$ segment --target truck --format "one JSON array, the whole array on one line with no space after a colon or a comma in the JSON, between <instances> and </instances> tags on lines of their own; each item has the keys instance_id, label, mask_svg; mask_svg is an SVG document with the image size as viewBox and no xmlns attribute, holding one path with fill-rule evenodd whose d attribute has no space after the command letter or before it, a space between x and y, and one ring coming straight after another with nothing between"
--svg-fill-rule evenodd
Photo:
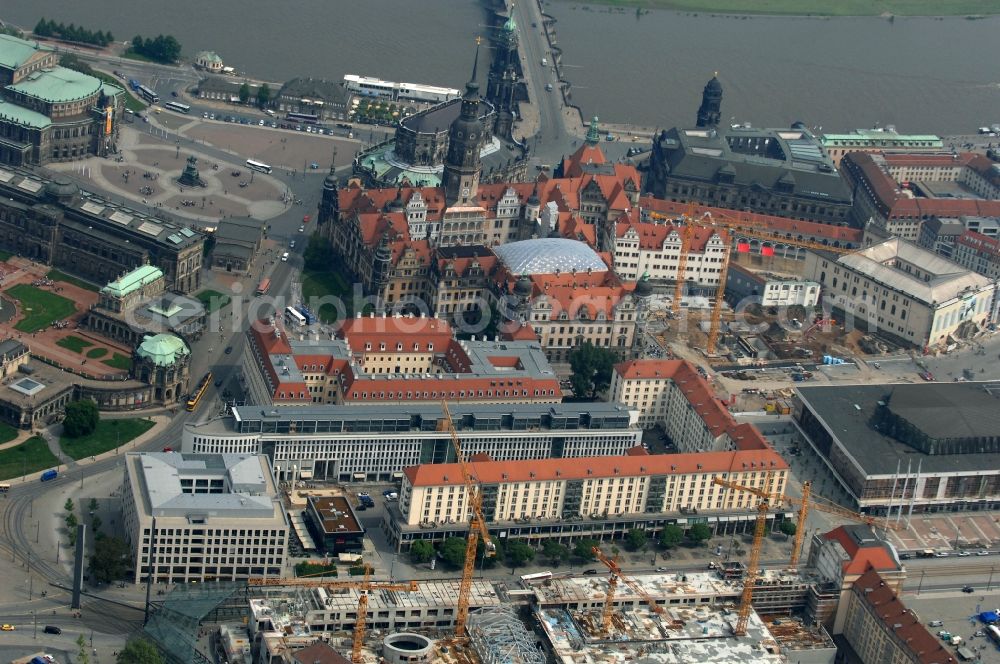
<instances>
[{"instance_id":1,"label":"truck","mask_svg":"<svg viewBox=\"0 0 1000 664\"><path fill-rule=\"evenodd\" d=\"M131 78L128 82L130 89L134 91L138 90L141 84L137 79Z\"/></svg>"},{"instance_id":2,"label":"truck","mask_svg":"<svg viewBox=\"0 0 1000 664\"><path fill-rule=\"evenodd\" d=\"M50 469L43 472L40 477L40 481L44 482L58 478L58 470L54 469Z\"/></svg>"}]
</instances>

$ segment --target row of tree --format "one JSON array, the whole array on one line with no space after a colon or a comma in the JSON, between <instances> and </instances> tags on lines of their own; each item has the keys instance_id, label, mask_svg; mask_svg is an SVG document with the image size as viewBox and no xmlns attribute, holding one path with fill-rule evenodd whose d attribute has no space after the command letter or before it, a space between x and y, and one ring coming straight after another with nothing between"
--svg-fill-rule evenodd
<instances>
[{"instance_id":1,"label":"row of tree","mask_svg":"<svg viewBox=\"0 0 1000 664\"><path fill-rule=\"evenodd\" d=\"M111 32L99 30L95 31L76 26L72 23L66 25L43 18L38 21L33 31L36 36L53 38L67 41L88 44L105 47L115 41Z\"/></svg>"},{"instance_id":2,"label":"row of tree","mask_svg":"<svg viewBox=\"0 0 1000 664\"><path fill-rule=\"evenodd\" d=\"M167 64L172 64L178 61L181 53L181 45L172 35L159 35L154 38L144 38L138 35L133 38L130 51L156 62Z\"/></svg>"},{"instance_id":3,"label":"row of tree","mask_svg":"<svg viewBox=\"0 0 1000 664\"><path fill-rule=\"evenodd\" d=\"M258 87L256 94L256 103L258 107L262 108L266 107L271 100L272 96L272 92L269 86L265 82ZM238 92L238 96L241 103L246 104L250 101L252 94L251 88L248 83L244 82L240 87Z\"/></svg>"}]
</instances>

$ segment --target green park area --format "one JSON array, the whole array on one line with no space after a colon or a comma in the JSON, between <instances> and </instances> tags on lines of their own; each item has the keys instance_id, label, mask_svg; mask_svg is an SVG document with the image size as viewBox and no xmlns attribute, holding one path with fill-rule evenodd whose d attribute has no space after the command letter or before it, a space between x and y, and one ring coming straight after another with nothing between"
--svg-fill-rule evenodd
<instances>
[{"instance_id":1,"label":"green park area","mask_svg":"<svg viewBox=\"0 0 1000 664\"><path fill-rule=\"evenodd\" d=\"M98 455L125 444L149 430L154 426L154 421L143 419L100 420L95 429L89 434L76 438L60 437L60 446L63 452L74 459L79 459Z\"/></svg>"},{"instance_id":2,"label":"green park area","mask_svg":"<svg viewBox=\"0 0 1000 664\"><path fill-rule=\"evenodd\" d=\"M33 436L18 446L0 450L0 479L4 480L54 467L59 465L59 461L50 451L45 440L39 436Z\"/></svg>"},{"instance_id":3,"label":"green park area","mask_svg":"<svg viewBox=\"0 0 1000 664\"><path fill-rule=\"evenodd\" d=\"M70 284L89 291L97 292L100 290L98 286L79 278L67 274L57 269L51 269L45 276L52 281L58 281Z\"/></svg>"},{"instance_id":4,"label":"green park area","mask_svg":"<svg viewBox=\"0 0 1000 664\"><path fill-rule=\"evenodd\" d=\"M75 303L69 299L27 284L18 284L6 290L7 294L18 300L22 317L15 326L17 330L28 333L35 332L46 328L54 322L68 317L76 311Z\"/></svg>"},{"instance_id":5,"label":"green park area","mask_svg":"<svg viewBox=\"0 0 1000 664\"><path fill-rule=\"evenodd\" d=\"M345 306L350 310L350 288L342 275L336 272L315 270L306 268L302 274L302 290L303 298L306 304L324 297L330 296L341 298ZM337 309L331 305L323 305L315 312L323 323L335 323L337 316Z\"/></svg>"},{"instance_id":6,"label":"green park area","mask_svg":"<svg viewBox=\"0 0 1000 664\"><path fill-rule=\"evenodd\" d=\"M1000 13L1000 4L994 0L592 0L593 4L608 5L618 7L651 8L691 12L809 16L877 16L886 15L909 16L964 16L991 15Z\"/></svg>"},{"instance_id":7,"label":"green park area","mask_svg":"<svg viewBox=\"0 0 1000 664\"><path fill-rule=\"evenodd\" d=\"M80 354L84 353L87 348L93 345L93 343L89 341L73 335L69 335L56 341L56 345Z\"/></svg>"},{"instance_id":8,"label":"green park area","mask_svg":"<svg viewBox=\"0 0 1000 664\"><path fill-rule=\"evenodd\" d=\"M132 362L130 358L117 352L113 354L112 358L103 360L102 363L115 369L124 370L129 370L132 366Z\"/></svg>"},{"instance_id":9,"label":"green park area","mask_svg":"<svg viewBox=\"0 0 1000 664\"><path fill-rule=\"evenodd\" d=\"M202 291L196 295L197 299L203 304L207 313L211 313L228 305L230 301L230 297L218 291L209 289Z\"/></svg>"}]
</instances>

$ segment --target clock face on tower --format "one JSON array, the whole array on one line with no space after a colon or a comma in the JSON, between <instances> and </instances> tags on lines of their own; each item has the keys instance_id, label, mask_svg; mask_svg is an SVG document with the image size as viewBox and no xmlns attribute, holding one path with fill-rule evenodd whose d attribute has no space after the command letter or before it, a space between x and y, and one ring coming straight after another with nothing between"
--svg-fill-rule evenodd
<instances>
[{"instance_id":1,"label":"clock face on tower","mask_svg":"<svg viewBox=\"0 0 1000 664\"><path fill-rule=\"evenodd\" d=\"M467 198L470 192L470 191L468 187L464 187L462 190L462 195Z\"/></svg>"}]
</instances>

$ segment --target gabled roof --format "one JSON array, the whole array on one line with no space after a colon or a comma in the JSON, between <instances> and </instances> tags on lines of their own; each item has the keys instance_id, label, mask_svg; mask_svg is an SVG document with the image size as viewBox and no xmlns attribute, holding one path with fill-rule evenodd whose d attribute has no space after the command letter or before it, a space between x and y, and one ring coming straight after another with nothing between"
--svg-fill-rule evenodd
<instances>
[{"instance_id":1,"label":"gabled roof","mask_svg":"<svg viewBox=\"0 0 1000 664\"><path fill-rule=\"evenodd\" d=\"M850 558L843 562L843 570L845 574L860 574L870 568L887 571L900 571L901 566L890 546L885 541L878 539L872 528L866 525L855 524L838 527L822 535L825 540L838 542Z\"/></svg>"}]
</instances>

